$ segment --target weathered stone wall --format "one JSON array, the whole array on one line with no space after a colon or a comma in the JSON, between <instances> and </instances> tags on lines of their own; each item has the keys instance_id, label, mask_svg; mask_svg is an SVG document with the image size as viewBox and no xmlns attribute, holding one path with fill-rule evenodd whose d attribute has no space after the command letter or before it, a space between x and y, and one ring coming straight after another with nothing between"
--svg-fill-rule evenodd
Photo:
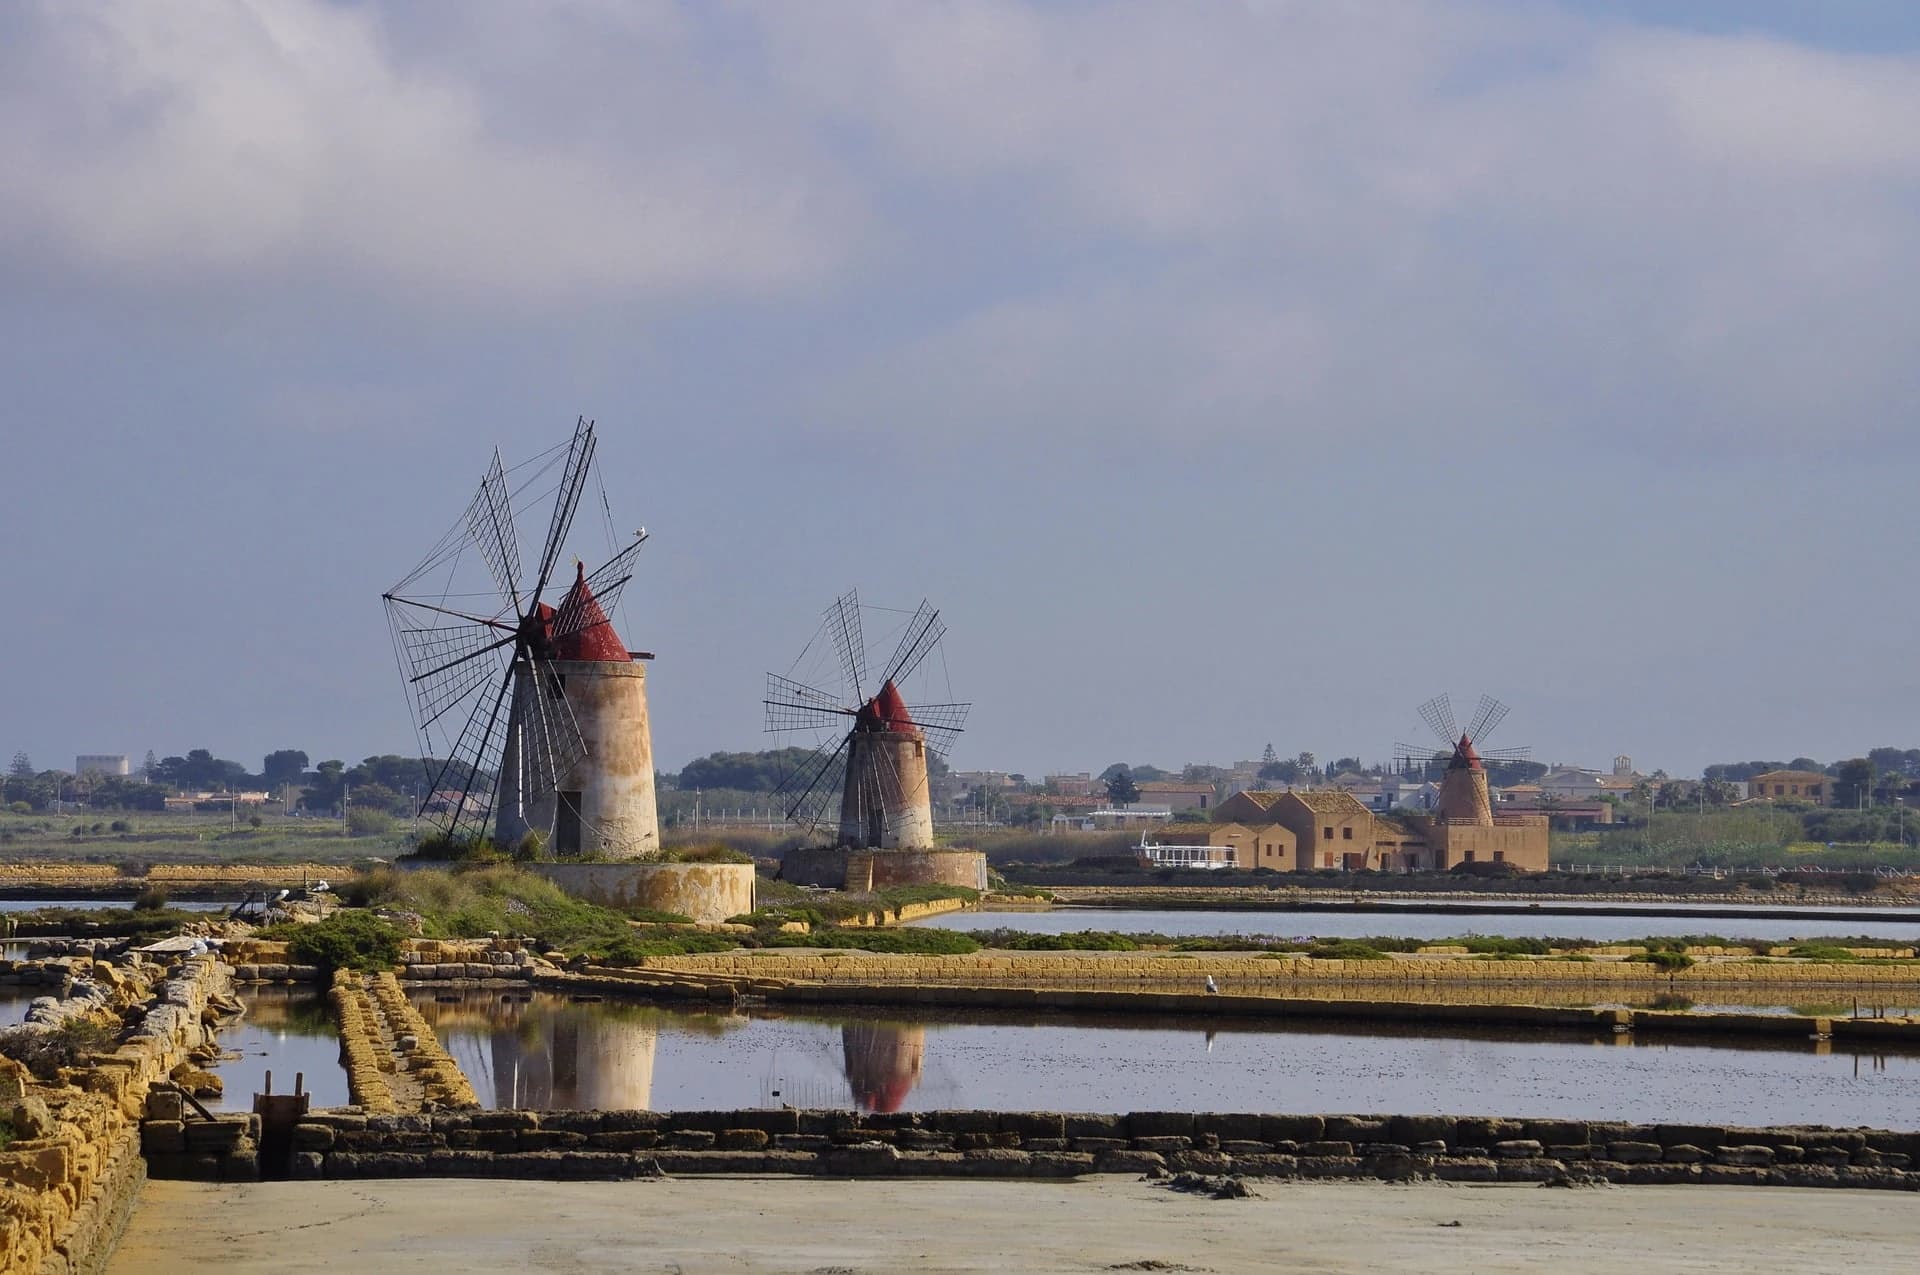
<instances>
[{"instance_id":1,"label":"weathered stone wall","mask_svg":"<svg viewBox=\"0 0 1920 1275\"><path fill-rule=\"evenodd\" d=\"M111 1054L95 1056L87 1069L67 1074L71 1083L44 1085L33 1081L15 1066L0 1067L0 1114L11 1120L15 1139L0 1154L0 1272L4 1275L69 1275L100 1270L123 1225L144 1174L139 1125L150 1088L213 1036L213 1025L228 988L223 968L209 956L185 960L163 979L161 968L130 958L81 970L76 959L73 981L110 985L113 1004L137 1003L151 993L152 1001L141 1022Z\"/></svg>"},{"instance_id":2,"label":"weathered stone wall","mask_svg":"<svg viewBox=\"0 0 1920 1275\"><path fill-rule=\"evenodd\" d=\"M754 870L751 864L668 863L539 863L522 865L527 871L543 877L573 896L608 907L627 910L644 908L680 914L702 924L713 924L752 911L754 904Z\"/></svg>"},{"instance_id":3,"label":"weathered stone wall","mask_svg":"<svg viewBox=\"0 0 1920 1275\"><path fill-rule=\"evenodd\" d=\"M1067 1177L1093 1173L1157 1174L1172 1171L1310 1179L1347 1179L1773 1185L1920 1190L1920 1133L1811 1127L1764 1128L1441 1116L1146 1112L1118 1115L1041 1112L942 1111L860 1115L852 1112L754 1109L741 1111L480 1111L380 1117L348 1112L315 1112L295 1130L293 1176L306 1179L424 1176L561 1179L713 1173L783 1173L838 1176Z\"/></svg>"},{"instance_id":4,"label":"weathered stone wall","mask_svg":"<svg viewBox=\"0 0 1920 1275\"><path fill-rule=\"evenodd\" d=\"M1881 966L1822 962L1704 963L1671 974L1642 962L1526 960L1479 961L1441 957L1382 960L1330 960L1237 953L1121 953L983 952L966 955L897 955L853 951L811 952L745 949L736 952L649 958L647 966L698 975L814 980L852 979L867 982L965 983L1019 987L1190 981L1198 986L1209 974L1222 984L1357 983L1378 986L1470 983L1496 985L1571 985L1657 989L1757 986L1913 989L1920 986L1920 964Z\"/></svg>"},{"instance_id":5,"label":"weathered stone wall","mask_svg":"<svg viewBox=\"0 0 1920 1275\"><path fill-rule=\"evenodd\" d=\"M212 892L227 893L259 885L292 886L318 880L338 882L353 876L351 869L339 864L155 864L143 874L128 875L115 865L56 862L17 862L0 864L0 892L43 890L51 893L120 894L131 896L150 883L178 893Z\"/></svg>"},{"instance_id":6,"label":"weathered stone wall","mask_svg":"<svg viewBox=\"0 0 1920 1275\"><path fill-rule=\"evenodd\" d=\"M795 884L839 889L843 887L847 877L847 861L850 852L842 847L802 847L788 851L781 861L780 879Z\"/></svg>"},{"instance_id":7,"label":"weathered stone wall","mask_svg":"<svg viewBox=\"0 0 1920 1275\"><path fill-rule=\"evenodd\" d=\"M847 856L845 889L862 892L911 885L953 885L984 891L987 887L987 866L985 854L977 851L951 850L900 849L872 851L850 851Z\"/></svg>"}]
</instances>

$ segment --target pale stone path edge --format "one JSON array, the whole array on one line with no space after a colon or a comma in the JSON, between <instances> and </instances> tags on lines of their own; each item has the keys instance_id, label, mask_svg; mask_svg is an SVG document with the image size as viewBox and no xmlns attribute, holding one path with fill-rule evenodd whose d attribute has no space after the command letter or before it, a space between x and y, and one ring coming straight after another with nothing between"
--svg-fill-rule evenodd
<instances>
[{"instance_id":1,"label":"pale stone path edge","mask_svg":"<svg viewBox=\"0 0 1920 1275\"><path fill-rule=\"evenodd\" d=\"M1257 1199L1216 1201L1141 1182L821 1181L778 1177L611 1183L497 1182L435 1179L232 1185L150 1181L106 1275L288 1275L447 1271L800 1273L1086 1272L1124 1270L1371 1272L1665 1272L1847 1271L1851 1275L1910 1271L1920 1238L1920 1209L1891 1206L1884 1193L1723 1187L1575 1189L1499 1186L1257 1183Z\"/></svg>"}]
</instances>

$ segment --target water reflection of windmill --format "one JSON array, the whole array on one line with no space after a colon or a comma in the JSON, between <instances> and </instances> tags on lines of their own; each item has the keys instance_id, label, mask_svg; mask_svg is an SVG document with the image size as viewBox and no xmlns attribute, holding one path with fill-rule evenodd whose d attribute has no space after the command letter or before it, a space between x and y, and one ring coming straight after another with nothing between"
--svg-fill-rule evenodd
<instances>
[{"instance_id":1,"label":"water reflection of windmill","mask_svg":"<svg viewBox=\"0 0 1920 1275\"><path fill-rule=\"evenodd\" d=\"M639 530L591 573L582 562L555 606L546 600L590 477L597 444L592 423L581 419L568 442L508 471L497 454L464 515L414 570L384 596L428 771L424 811L451 840L484 836L491 824L500 843L514 845L536 832L559 854L577 854L589 849L622 857L649 853L658 847L651 750L642 652L628 652L609 619L647 534ZM546 537L531 579L522 569L517 517L545 504ZM610 507L602 487L599 500L613 541Z\"/></svg>"},{"instance_id":2,"label":"water reflection of windmill","mask_svg":"<svg viewBox=\"0 0 1920 1275\"><path fill-rule=\"evenodd\" d=\"M766 731L784 735L804 732L815 740L811 753L784 778L781 788L788 818L812 834L834 827L836 845L856 849L924 849L934 844L927 764L928 752L942 759L963 728L969 704L949 702L909 704L901 689L937 655L945 630L938 613L924 601L905 624L893 654L876 674L869 671L859 598L852 591L827 608L821 629L787 674L767 674ZM826 690L813 683L840 681L841 690ZM795 676L811 657L809 681ZM811 674L820 667L828 676Z\"/></svg>"},{"instance_id":3,"label":"water reflection of windmill","mask_svg":"<svg viewBox=\"0 0 1920 1275\"><path fill-rule=\"evenodd\" d=\"M492 1095L491 1106L504 1109L647 1109L650 1105L660 1014L650 1009L596 1005L561 1005L470 994L457 1003L429 1003L418 1007L478 1090Z\"/></svg>"},{"instance_id":4,"label":"water reflection of windmill","mask_svg":"<svg viewBox=\"0 0 1920 1275\"><path fill-rule=\"evenodd\" d=\"M1508 706L1491 696L1483 694L1466 728L1457 727L1449 697L1444 693L1421 704L1419 713L1440 742L1442 747L1395 744L1396 767L1403 774L1428 779L1439 778L1441 786L1435 812L1441 819L1491 825L1494 821L1485 763L1525 761L1531 750L1525 746L1488 749L1484 743L1508 714Z\"/></svg>"}]
</instances>

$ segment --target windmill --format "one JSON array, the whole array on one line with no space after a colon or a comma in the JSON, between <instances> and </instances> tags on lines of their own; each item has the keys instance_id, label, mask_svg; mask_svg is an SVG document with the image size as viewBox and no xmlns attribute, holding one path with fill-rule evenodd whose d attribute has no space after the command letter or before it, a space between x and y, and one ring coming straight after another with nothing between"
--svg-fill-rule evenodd
<instances>
[{"instance_id":1,"label":"windmill","mask_svg":"<svg viewBox=\"0 0 1920 1275\"><path fill-rule=\"evenodd\" d=\"M862 609L856 592L848 592L827 608L819 631L787 674L767 674L766 731L776 734L810 733L815 738L811 752L785 776L780 789L789 819L811 833L835 826L836 845L856 849L931 849L933 836L926 754L943 758L964 726L968 703L908 703L901 690L938 652L945 628L937 612L924 600L902 627L894 653L876 673L869 672L863 632ZM811 682L839 681L840 689L828 690L794 676L812 655L826 676L809 673Z\"/></svg>"},{"instance_id":2,"label":"windmill","mask_svg":"<svg viewBox=\"0 0 1920 1275\"><path fill-rule=\"evenodd\" d=\"M1509 713L1508 705L1484 693L1464 731L1457 726L1449 697L1445 693L1421 704L1419 713L1440 742L1442 747L1395 744L1396 767L1404 774L1430 775L1436 767L1444 771L1435 812L1442 820L1490 826L1494 823L1484 761L1524 761L1531 750L1523 746L1487 750L1483 744Z\"/></svg>"},{"instance_id":3,"label":"windmill","mask_svg":"<svg viewBox=\"0 0 1920 1275\"><path fill-rule=\"evenodd\" d=\"M630 578L646 533L642 528L592 572L576 559L574 577L553 605L546 601L593 469L597 443L593 422L580 418L569 440L508 471L497 452L467 510L413 571L383 596L427 771L423 809L450 842L474 842L492 827L498 844L517 847L529 833L540 833L557 854L578 853L589 847L626 858L654 851L658 842L643 660L651 654L627 651L607 616ZM546 536L531 577L523 570L518 519L542 509ZM611 516L603 486L598 493L612 542Z\"/></svg>"}]
</instances>

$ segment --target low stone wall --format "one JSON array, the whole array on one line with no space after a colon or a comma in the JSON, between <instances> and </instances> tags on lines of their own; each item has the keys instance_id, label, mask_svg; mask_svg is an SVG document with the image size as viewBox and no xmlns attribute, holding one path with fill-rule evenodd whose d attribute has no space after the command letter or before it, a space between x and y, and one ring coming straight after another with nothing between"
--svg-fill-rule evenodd
<instances>
[{"instance_id":1,"label":"low stone wall","mask_svg":"<svg viewBox=\"0 0 1920 1275\"><path fill-rule=\"evenodd\" d=\"M624 910L645 909L682 914L699 923L714 924L754 910L755 873L752 864L627 862L623 863L536 863L520 865L525 871L543 877L571 895L607 907Z\"/></svg>"},{"instance_id":2,"label":"low stone wall","mask_svg":"<svg viewBox=\"0 0 1920 1275\"><path fill-rule=\"evenodd\" d=\"M952 885L985 891L988 884L986 856L982 852L961 850L853 850L835 847L815 847L790 850L781 861L780 879L791 883L863 892L905 885Z\"/></svg>"},{"instance_id":3,"label":"low stone wall","mask_svg":"<svg viewBox=\"0 0 1920 1275\"><path fill-rule=\"evenodd\" d=\"M985 891L988 885L987 862L983 852L963 850L869 850L848 852L844 888L850 891L862 892L912 885L950 885Z\"/></svg>"},{"instance_id":4,"label":"low stone wall","mask_svg":"<svg viewBox=\"0 0 1920 1275\"><path fill-rule=\"evenodd\" d=\"M374 1117L352 1112L316 1112L295 1128L291 1174L297 1178L457 1177L571 1179L714 1173L1017 1178L1191 1172L1305 1179L1432 1179L1467 1182L1708 1184L1920 1189L1920 1133L1815 1127L1763 1128L1444 1116L1244 1114L1149 1112L1121 1115L972 1111L877 1114L758 1109L726 1112L474 1111Z\"/></svg>"},{"instance_id":5,"label":"low stone wall","mask_svg":"<svg viewBox=\"0 0 1920 1275\"><path fill-rule=\"evenodd\" d=\"M1323 982L1418 986L1422 984L1577 985L1663 989L1764 986L1920 989L1920 965L1880 966L1845 963L1706 963L1672 973L1638 962L1523 960L1479 961L1441 957L1380 960L1330 960L1237 953L1122 953L984 952L966 955L900 955L841 950L822 952L765 949L647 959L647 966L695 975L789 979L1028 986L1192 982L1198 986L1211 974L1220 985Z\"/></svg>"},{"instance_id":6,"label":"low stone wall","mask_svg":"<svg viewBox=\"0 0 1920 1275\"><path fill-rule=\"evenodd\" d=\"M140 1124L149 1092L194 1050L209 1043L228 989L225 971L211 956L186 959L170 972L130 956L111 964L74 962L73 981L111 986L108 1001L116 1008L151 1000L141 1022L112 1053L93 1056L85 1069L67 1073L70 1084L40 1084L13 1064L0 1064L0 1114L11 1120L14 1140L0 1152L0 1273L7 1275L69 1275L100 1270L118 1236L144 1176Z\"/></svg>"},{"instance_id":7,"label":"low stone wall","mask_svg":"<svg viewBox=\"0 0 1920 1275\"><path fill-rule=\"evenodd\" d=\"M410 1075L422 1090L422 1106L470 1109L480 1105L476 1094L457 1064L441 1045L431 1027L409 1001L392 973L382 973L372 977L370 989L374 1000L396 1038L399 1050L406 1058Z\"/></svg>"},{"instance_id":8,"label":"low stone wall","mask_svg":"<svg viewBox=\"0 0 1920 1275\"><path fill-rule=\"evenodd\" d=\"M32 891L89 895L122 894L130 897L149 884L177 894L212 893L223 895L252 886L295 886L321 879L336 883L353 876L352 869L340 864L154 864L143 873L128 874L115 865L56 862L16 862L0 864L0 895Z\"/></svg>"}]
</instances>

